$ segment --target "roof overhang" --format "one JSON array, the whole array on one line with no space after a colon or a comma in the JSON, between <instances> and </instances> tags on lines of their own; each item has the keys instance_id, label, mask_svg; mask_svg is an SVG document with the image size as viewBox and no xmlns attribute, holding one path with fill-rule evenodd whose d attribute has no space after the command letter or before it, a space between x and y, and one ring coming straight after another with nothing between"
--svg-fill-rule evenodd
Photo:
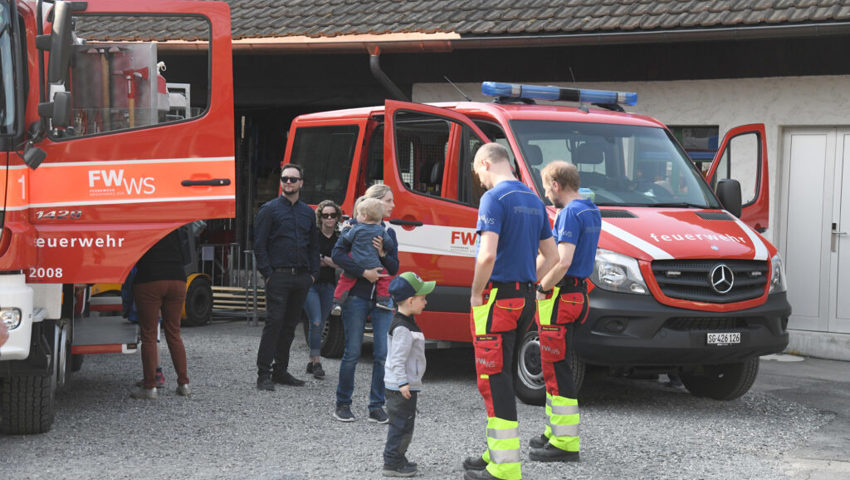
<instances>
[{"instance_id":1,"label":"roof overhang","mask_svg":"<svg viewBox=\"0 0 850 480\"><path fill-rule=\"evenodd\" d=\"M232 44L234 53L298 54L323 53L368 53L376 51L388 53L447 52L462 49L549 47L652 43L751 40L759 39L817 37L850 34L850 22L828 22L820 23L659 30L647 31L613 32L465 37L453 32L344 35L325 37L294 36L233 39ZM160 50L174 52L205 49L207 43L170 41L159 43Z\"/></svg>"}]
</instances>

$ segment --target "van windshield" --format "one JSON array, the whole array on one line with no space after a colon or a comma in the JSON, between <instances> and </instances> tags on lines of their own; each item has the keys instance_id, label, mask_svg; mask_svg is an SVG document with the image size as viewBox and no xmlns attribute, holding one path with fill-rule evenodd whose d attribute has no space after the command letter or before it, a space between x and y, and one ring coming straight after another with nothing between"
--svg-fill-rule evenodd
<instances>
[{"instance_id":1,"label":"van windshield","mask_svg":"<svg viewBox=\"0 0 850 480\"><path fill-rule=\"evenodd\" d=\"M693 164L668 133L663 128L596 123L525 120L512 120L511 127L538 191L543 193L540 172L549 162L562 160L575 164L580 174L582 188L590 189L592 201L601 206L655 206L713 208L722 208Z\"/></svg>"}]
</instances>

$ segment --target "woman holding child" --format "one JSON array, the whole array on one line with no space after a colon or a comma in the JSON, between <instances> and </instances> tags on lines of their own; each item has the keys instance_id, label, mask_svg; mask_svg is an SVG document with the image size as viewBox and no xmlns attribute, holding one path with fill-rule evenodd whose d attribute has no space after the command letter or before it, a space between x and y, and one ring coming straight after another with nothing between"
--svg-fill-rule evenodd
<instances>
[{"instance_id":1,"label":"woman holding child","mask_svg":"<svg viewBox=\"0 0 850 480\"><path fill-rule=\"evenodd\" d=\"M387 335L393 313L378 303L376 284L378 280L396 274L399 267L397 238L394 230L381 221L380 225L386 230L389 242L380 235L373 236L371 241L381 265L373 268L364 268L351 258L352 246L351 240L340 238L333 250L332 259L350 277L354 279L342 306L342 319L345 335L345 347L340 367L334 416L339 421L352 422L355 418L351 410L355 368L360 355L366 319L371 319L374 338L373 360L368 421L387 424L388 418L383 408L385 403L384 386L384 365L387 352ZM379 183L366 190L364 198L378 199L383 205L383 218L389 218L394 207L393 192L388 186Z\"/></svg>"}]
</instances>

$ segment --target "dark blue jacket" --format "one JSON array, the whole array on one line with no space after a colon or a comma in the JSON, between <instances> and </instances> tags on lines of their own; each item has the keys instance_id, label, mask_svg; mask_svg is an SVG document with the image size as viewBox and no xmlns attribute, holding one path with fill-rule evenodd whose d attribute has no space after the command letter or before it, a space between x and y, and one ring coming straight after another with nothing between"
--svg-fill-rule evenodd
<instances>
[{"instance_id":1,"label":"dark blue jacket","mask_svg":"<svg viewBox=\"0 0 850 480\"><path fill-rule=\"evenodd\" d=\"M348 274L358 280L348 293L352 295L371 301L373 292L373 284L364 278L362 276L364 269L357 264L349 255L351 245L341 235L333 250L332 256L332 260ZM399 269L398 250L398 243L395 231L391 228L387 228L387 232L393 241L391 245L383 245L386 255L380 259L383 266L386 270L386 273L392 276L396 275Z\"/></svg>"},{"instance_id":2,"label":"dark blue jacket","mask_svg":"<svg viewBox=\"0 0 850 480\"><path fill-rule=\"evenodd\" d=\"M319 253L318 230L313 209L305 203L299 200L293 204L282 195L264 204L256 214L254 232L254 249L258 271L266 277L270 276L275 268L302 268L311 274L315 280L319 274Z\"/></svg>"}]
</instances>

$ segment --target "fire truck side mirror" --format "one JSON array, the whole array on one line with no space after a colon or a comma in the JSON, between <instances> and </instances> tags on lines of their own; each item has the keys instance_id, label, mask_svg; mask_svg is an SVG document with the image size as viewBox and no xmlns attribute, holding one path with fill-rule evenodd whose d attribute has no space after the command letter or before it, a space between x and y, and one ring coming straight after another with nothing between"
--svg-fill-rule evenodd
<instances>
[{"instance_id":1,"label":"fire truck side mirror","mask_svg":"<svg viewBox=\"0 0 850 480\"><path fill-rule=\"evenodd\" d=\"M70 57L72 46L72 20L71 16L72 10L72 6L67 2L57 1L52 11L53 17L52 29L50 36L50 53L48 67L47 82L55 84L65 84L70 61Z\"/></svg>"},{"instance_id":2,"label":"fire truck side mirror","mask_svg":"<svg viewBox=\"0 0 850 480\"><path fill-rule=\"evenodd\" d=\"M727 211L737 217L740 217L742 206L742 195L740 183L736 180L727 178L719 181L716 188L716 193L721 203Z\"/></svg>"},{"instance_id":3,"label":"fire truck side mirror","mask_svg":"<svg viewBox=\"0 0 850 480\"><path fill-rule=\"evenodd\" d=\"M25 148L23 156L24 161L31 169L35 170L42 162L46 158L47 154L42 148L36 147L30 142L28 142Z\"/></svg>"},{"instance_id":4,"label":"fire truck side mirror","mask_svg":"<svg viewBox=\"0 0 850 480\"><path fill-rule=\"evenodd\" d=\"M38 106L38 112L41 117L52 119L52 126L62 128L66 127L70 124L71 118L71 96L69 92L55 92L53 96L53 102L40 103Z\"/></svg>"}]
</instances>

